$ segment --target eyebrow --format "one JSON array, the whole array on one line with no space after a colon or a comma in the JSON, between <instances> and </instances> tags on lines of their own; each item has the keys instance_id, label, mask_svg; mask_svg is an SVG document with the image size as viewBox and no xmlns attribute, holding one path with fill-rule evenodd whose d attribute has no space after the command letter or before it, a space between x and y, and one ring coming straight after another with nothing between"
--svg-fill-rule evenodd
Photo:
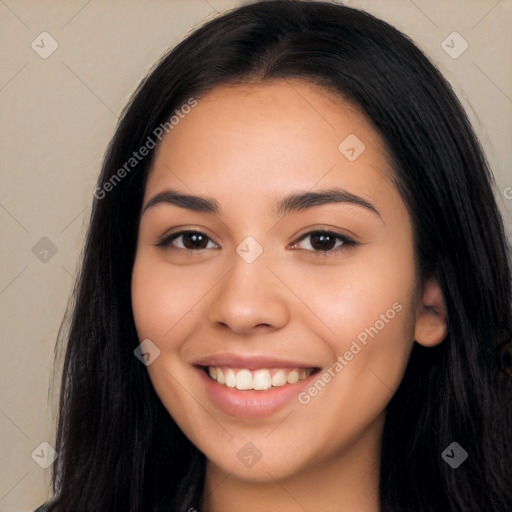
<instances>
[{"instance_id":1,"label":"eyebrow","mask_svg":"<svg viewBox=\"0 0 512 512\"><path fill-rule=\"evenodd\" d=\"M359 196L340 188L333 188L314 192L295 192L279 200L276 205L274 213L278 216L285 216L291 213L305 210L317 206L334 203L347 203L357 205L366 209L372 212L382 219L380 213L371 203ZM212 198L185 194L171 189L167 189L153 196L146 204L143 209L143 213L150 208L161 203L173 205L196 212L209 213L220 215L221 211L220 203Z\"/></svg>"}]
</instances>

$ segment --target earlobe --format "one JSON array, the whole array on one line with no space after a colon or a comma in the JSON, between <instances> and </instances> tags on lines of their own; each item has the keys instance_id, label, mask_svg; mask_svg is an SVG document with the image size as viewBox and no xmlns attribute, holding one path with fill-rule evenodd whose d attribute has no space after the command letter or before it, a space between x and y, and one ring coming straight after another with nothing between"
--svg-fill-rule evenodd
<instances>
[{"instance_id":1,"label":"earlobe","mask_svg":"<svg viewBox=\"0 0 512 512\"><path fill-rule=\"evenodd\" d=\"M447 334L446 311L446 306L442 292L437 282L433 278L429 278L424 282L422 295L417 310L415 328L415 341L423 346L430 347L438 345L445 339Z\"/></svg>"}]
</instances>

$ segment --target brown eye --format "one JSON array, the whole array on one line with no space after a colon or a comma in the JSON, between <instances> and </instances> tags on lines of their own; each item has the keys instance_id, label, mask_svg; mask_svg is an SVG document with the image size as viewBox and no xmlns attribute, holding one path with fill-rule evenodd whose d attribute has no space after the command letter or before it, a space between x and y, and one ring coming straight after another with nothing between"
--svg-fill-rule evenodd
<instances>
[{"instance_id":1,"label":"brown eye","mask_svg":"<svg viewBox=\"0 0 512 512\"><path fill-rule=\"evenodd\" d=\"M319 255L326 254L337 254L341 251L351 246L357 245L356 242L341 234L325 231L313 231L303 236L298 242L301 243L309 238L309 243L305 244L305 247L300 247L303 249L314 252L319 253ZM293 245L296 247L297 243Z\"/></svg>"},{"instance_id":2,"label":"brown eye","mask_svg":"<svg viewBox=\"0 0 512 512\"><path fill-rule=\"evenodd\" d=\"M183 238L183 245L188 249L204 249L208 244L208 237L200 233L191 232L181 235Z\"/></svg>"},{"instance_id":3,"label":"brown eye","mask_svg":"<svg viewBox=\"0 0 512 512\"><path fill-rule=\"evenodd\" d=\"M184 231L182 232L174 233L167 236L156 245L162 247L171 247L191 251L196 251L209 248L208 244L212 239L203 233L195 231Z\"/></svg>"},{"instance_id":4,"label":"brown eye","mask_svg":"<svg viewBox=\"0 0 512 512\"><path fill-rule=\"evenodd\" d=\"M335 246L337 241L337 237L327 233L318 233L310 235L311 239L311 246L316 250L320 250L327 251L332 250Z\"/></svg>"}]
</instances>

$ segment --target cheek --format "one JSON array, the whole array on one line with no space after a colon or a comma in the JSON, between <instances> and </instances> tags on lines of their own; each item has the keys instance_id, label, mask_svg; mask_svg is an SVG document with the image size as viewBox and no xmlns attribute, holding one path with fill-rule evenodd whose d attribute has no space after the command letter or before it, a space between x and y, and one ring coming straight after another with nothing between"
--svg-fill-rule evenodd
<instances>
[{"instance_id":1,"label":"cheek","mask_svg":"<svg viewBox=\"0 0 512 512\"><path fill-rule=\"evenodd\" d=\"M370 415L383 409L401 382L414 337L414 311L412 299L416 284L416 278L412 246L405 244L395 253L396 244L389 249L369 251L361 258L356 255L348 257L342 265L335 265L305 273L299 273L299 269L280 269L280 273L287 282L292 282L294 273L302 276L296 294L307 298L303 316L306 329L310 329L321 335L329 349L332 360L339 363L325 379L333 383L317 404L342 403L359 410L362 404L366 404ZM320 383L317 390L323 389ZM305 395L304 402L310 398ZM312 390L311 397L317 392Z\"/></svg>"},{"instance_id":2,"label":"cheek","mask_svg":"<svg viewBox=\"0 0 512 512\"><path fill-rule=\"evenodd\" d=\"M413 316L411 310L412 295L415 291L416 279L412 249L406 248L401 252L379 248L360 256L356 253L347 256L338 264L319 266L309 266L306 271L300 263L292 265L281 265L275 270L284 283L292 283L291 288L295 295L301 298L304 306L301 317L308 320L304 324L326 339L333 350L338 354L346 349L351 340L358 338L364 343L365 337L369 339L378 334L381 339L388 338L391 345L395 346L401 342L411 343L413 333Z\"/></svg>"},{"instance_id":3,"label":"cheek","mask_svg":"<svg viewBox=\"0 0 512 512\"><path fill-rule=\"evenodd\" d=\"M182 383L187 382L189 370L182 364L180 352L181 347L191 330L193 323L198 321L197 315L194 311L194 305L199 306L201 297L205 292L200 286L200 281L194 280L190 270L172 267L142 249L137 255L132 274L131 288L133 316L139 340L150 339L160 350L158 357L146 368L154 389L165 407L185 431L189 431L193 420L193 409L187 401L188 395L183 393Z\"/></svg>"},{"instance_id":4,"label":"cheek","mask_svg":"<svg viewBox=\"0 0 512 512\"><path fill-rule=\"evenodd\" d=\"M322 323L330 328L322 327L323 338L330 349L333 363L329 368L323 369L317 380L298 399L311 418L323 417L326 425L324 435L319 437L319 442L325 443L325 449L333 449L337 442L344 443L354 439L382 414L401 382L413 341L414 325L414 313L411 303L410 290L415 287L413 274L399 278L397 273L393 282L388 282L389 274L368 271L363 274L341 273L336 280L341 284L333 285L331 279L316 279L315 284L326 293L309 294L308 306L313 310L320 312Z\"/></svg>"},{"instance_id":5,"label":"cheek","mask_svg":"<svg viewBox=\"0 0 512 512\"><path fill-rule=\"evenodd\" d=\"M199 304L209 284L194 277L193 271L189 268L172 266L142 253L135 261L132 277L132 305L135 324L140 339L148 338L154 339L156 343L164 343L164 338L168 340L177 337L170 335L172 331L180 328L181 321L193 312L194 306Z\"/></svg>"}]
</instances>

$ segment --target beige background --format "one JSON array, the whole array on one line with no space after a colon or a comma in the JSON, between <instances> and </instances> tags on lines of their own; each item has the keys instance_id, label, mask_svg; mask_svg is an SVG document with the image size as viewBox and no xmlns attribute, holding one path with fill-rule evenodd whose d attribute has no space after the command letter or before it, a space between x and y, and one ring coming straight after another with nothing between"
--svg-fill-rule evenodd
<instances>
[{"instance_id":1,"label":"beige background","mask_svg":"<svg viewBox=\"0 0 512 512\"><path fill-rule=\"evenodd\" d=\"M50 482L50 468L42 469L30 456L42 441L54 445L54 408L48 394L55 340L72 284L103 152L115 128L118 115L136 86L157 58L199 24L223 10L244 3L239 0L160 0L140 1L74 0L70 1L0 0L0 153L1 157L0 194L1 263L0 270L0 313L2 329L0 368L1 389L0 398L0 511L28 512L45 500ZM352 0L344 3L373 12L410 35L434 60L453 85L462 100L483 143L497 179L496 193L511 235L512 199L512 59L512 0L390 0ZM468 49L454 60L440 45L455 30L469 43ZM45 60L30 46L45 30L58 42L58 49ZM58 252L49 252L44 263L31 250L42 237L50 239ZM46 51L50 48L50 39L44 39Z\"/></svg>"}]
</instances>

